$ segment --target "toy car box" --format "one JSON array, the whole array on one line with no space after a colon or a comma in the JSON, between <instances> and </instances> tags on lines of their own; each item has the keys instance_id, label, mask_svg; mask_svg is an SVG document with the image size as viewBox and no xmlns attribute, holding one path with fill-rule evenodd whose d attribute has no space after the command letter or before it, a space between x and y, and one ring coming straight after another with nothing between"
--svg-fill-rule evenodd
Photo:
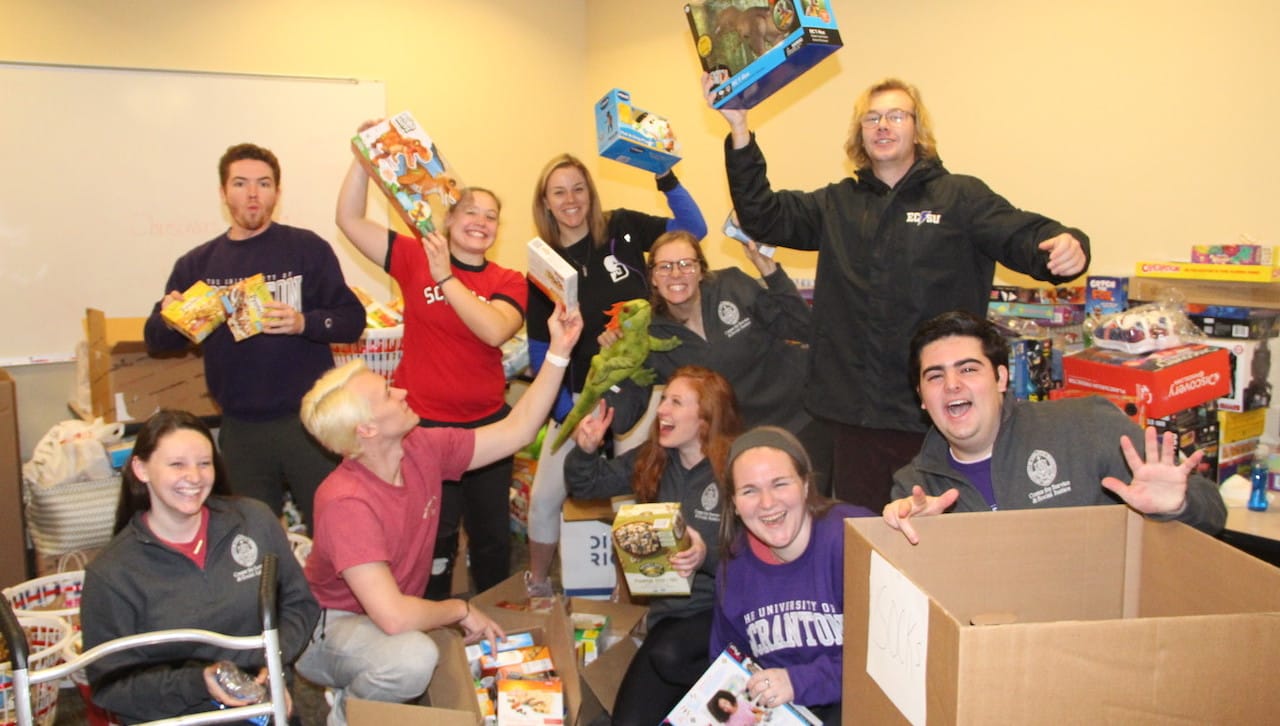
<instances>
[{"instance_id":1,"label":"toy car box","mask_svg":"<svg viewBox=\"0 0 1280 726\"><path fill-rule=\"evenodd\" d=\"M680 160L676 138L667 119L631 105L630 93L616 88L609 91L594 107L599 156L658 174L665 173Z\"/></svg>"},{"instance_id":2,"label":"toy car box","mask_svg":"<svg viewBox=\"0 0 1280 726\"><path fill-rule=\"evenodd\" d=\"M1064 386L1134 397L1141 402L1148 417L1161 417L1224 396L1231 390L1231 379L1229 353L1223 349L1201 344L1185 345L1145 354L1135 354L1095 347L1065 357L1063 361Z\"/></svg>"},{"instance_id":3,"label":"toy car box","mask_svg":"<svg viewBox=\"0 0 1280 726\"><path fill-rule=\"evenodd\" d=\"M612 526L612 537L615 550L629 589L632 595L690 595L693 576L683 577L674 570L669 561L670 554L690 548L692 542L678 503L663 502L626 505L620 508Z\"/></svg>"},{"instance_id":4,"label":"toy car box","mask_svg":"<svg viewBox=\"0 0 1280 726\"><path fill-rule=\"evenodd\" d=\"M420 237L431 232L441 223L448 208L458 201L461 183L430 137L409 112L405 111L364 130L352 139L352 146L358 160L388 198L392 207L414 233Z\"/></svg>"},{"instance_id":5,"label":"toy car box","mask_svg":"<svg viewBox=\"0 0 1280 726\"><path fill-rule=\"evenodd\" d=\"M726 0L698 0L687 4L684 8L702 67L716 82L713 104L715 108L752 108L841 47L842 43L829 0L749 0L745 3Z\"/></svg>"},{"instance_id":6,"label":"toy car box","mask_svg":"<svg viewBox=\"0 0 1280 726\"><path fill-rule=\"evenodd\" d=\"M1280 689L1251 689L1247 698L1223 692L1241 681L1243 656L1251 673L1276 673L1280 665L1280 570L1182 523L1150 521L1120 505L1037 510L947 514L913 520L921 541L915 546L877 518L846 519L843 703L856 705L859 724L1189 724L1270 723L1280 709Z\"/></svg>"}]
</instances>

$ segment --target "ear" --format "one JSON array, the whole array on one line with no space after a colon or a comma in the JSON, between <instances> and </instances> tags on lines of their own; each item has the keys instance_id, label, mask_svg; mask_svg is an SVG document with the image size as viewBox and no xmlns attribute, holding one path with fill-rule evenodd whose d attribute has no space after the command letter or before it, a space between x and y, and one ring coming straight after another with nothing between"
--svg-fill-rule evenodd
<instances>
[{"instance_id":1,"label":"ear","mask_svg":"<svg viewBox=\"0 0 1280 726\"><path fill-rule=\"evenodd\" d=\"M145 484L148 483L146 473L146 466L144 462L136 456L131 456L129 462L130 466L135 477L141 482Z\"/></svg>"},{"instance_id":2,"label":"ear","mask_svg":"<svg viewBox=\"0 0 1280 726\"><path fill-rule=\"evenodd\" d=\"M997 382L999 392L1003 393L1007 391L1009 380L1009 372L1008 367L1004 365L997 366Z\"/></svg>"},{"instance_id":3,"label":"ear","mask_svg":"<svg viewBox=\"0 0 1280 726\"><path fill-rule=\"evenodd\" d=\"M372 422L364 422L357 425L355 431L357 437L364 439L374 438L378 432L378 427Z\"/></svg>"}]
</instances>

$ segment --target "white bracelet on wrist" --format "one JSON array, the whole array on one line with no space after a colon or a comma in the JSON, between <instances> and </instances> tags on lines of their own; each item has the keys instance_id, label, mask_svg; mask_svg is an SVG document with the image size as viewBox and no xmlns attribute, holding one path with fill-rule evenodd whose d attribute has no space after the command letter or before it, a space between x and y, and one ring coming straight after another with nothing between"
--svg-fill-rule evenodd
<instances>
[{"instance_id":1,"label":"white bracelet on wrist","mask_svg":"<svg viewBox=\"0 0 1280 726\"><path fill-rule=\"evenodd\" d=\"M545 356L544 361L546 363L559 368L567 368L570 362L569 358L558 355L548 351Z\"/></svg>"}]
</instances>

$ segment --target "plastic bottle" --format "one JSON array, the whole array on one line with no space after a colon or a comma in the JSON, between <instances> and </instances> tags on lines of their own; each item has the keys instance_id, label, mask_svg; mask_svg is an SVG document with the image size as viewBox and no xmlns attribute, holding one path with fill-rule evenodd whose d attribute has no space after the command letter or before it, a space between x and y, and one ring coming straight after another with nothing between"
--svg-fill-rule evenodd
<instances>
[{"instance_id":1,"label":"plastic bottle","mask_svg":"<svg viewBox=\"0 0 1280 726\"><path fill-rule=\"evenodd\" d=\"M1269 477L1267 462L1270 452L1269 447L1265 445L1260 445L1255 456L1251 473L1251 491L1247 506L1250 511L1266 511L1268 507L1268 501L1267 497Z\"/></svg>"}]
</instances>

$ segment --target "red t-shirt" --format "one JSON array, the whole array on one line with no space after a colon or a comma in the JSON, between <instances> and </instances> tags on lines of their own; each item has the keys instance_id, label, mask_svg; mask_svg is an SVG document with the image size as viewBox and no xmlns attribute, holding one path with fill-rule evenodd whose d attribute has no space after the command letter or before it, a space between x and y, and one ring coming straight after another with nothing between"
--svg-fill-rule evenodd
<instances>
[{"instance_id":1,"label":"red t-shirt","mask_svg":"<svg viewBox=\"0 0 1280 726\"><path fill-rule=\"evenodd\" d=\"M365 612L341 574L344 570L367 562L387 562L401 593L420 596L424 592L430 575L439 520L442 481L461 479L474 452L475 430L466 429L417 427L405 437L401 474L404 486L395 486L384 481L357 460L346 458L325 480L315 494L315 537L304 573L320 606L361 613Z\"/></svg>"},{"instance_id":2,"label":"red t-shirt","mask_svg":"<svg viewBox=\"0 0 1280 726\"><path fill-rule=\"evenodd\" d=\"M394 386L407 389L410 408L421 417L435 421L454 422L472 422L496 413L504 403L505 385L501 349L481 341L465 324L449 304L431 276L427 256L419 239L397 234L392 243L389 272L399 285L405 300L405 329L402 360L392 376ZM489 262L477 268L453 260L452 273L463 285L485 301L505 300L525 314L528 290L524 275Z\"/></svg>"}]
</instances>

